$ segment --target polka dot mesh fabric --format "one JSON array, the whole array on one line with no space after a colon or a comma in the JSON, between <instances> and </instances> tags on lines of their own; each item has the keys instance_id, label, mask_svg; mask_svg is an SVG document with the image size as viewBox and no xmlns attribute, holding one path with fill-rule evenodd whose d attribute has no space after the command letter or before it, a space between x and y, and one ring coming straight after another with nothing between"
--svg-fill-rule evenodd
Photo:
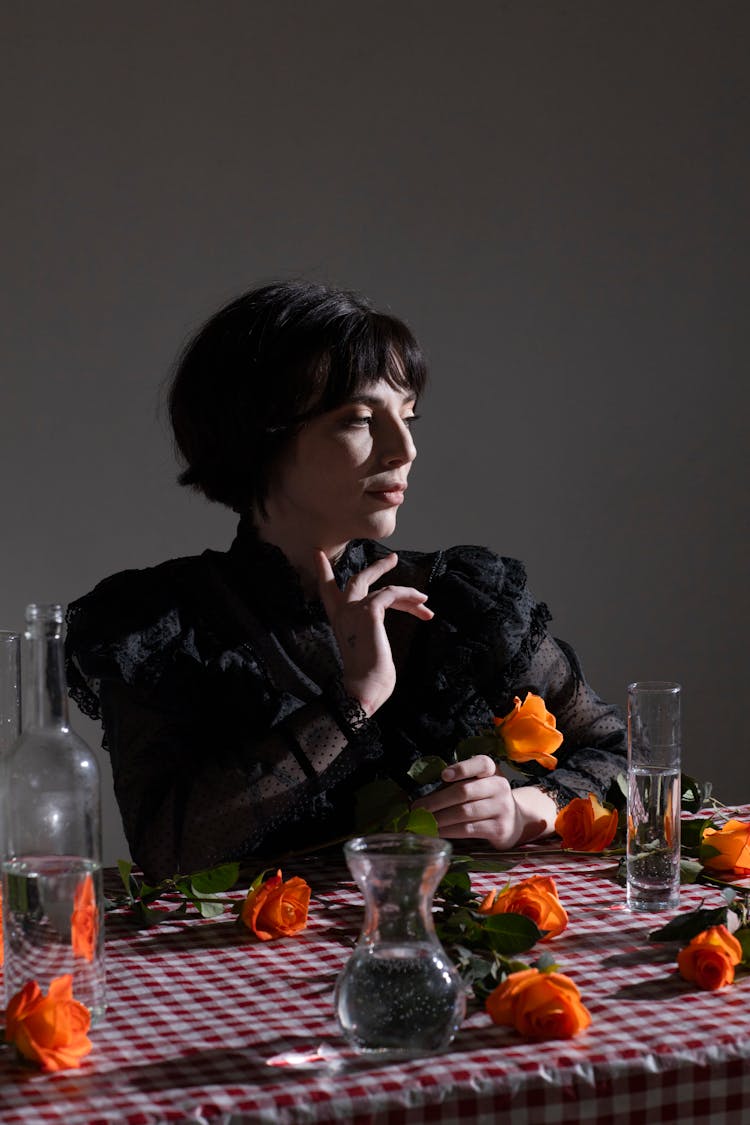
<instances>
[{"instance_id":1,"label":"polka dot mesh fabric","mask_svg":"<svg viewBox=\"0 0 750 1125\"><path fill-rule=\"evenodd\" d=\"M274 856L345 835L353 830L357 789L377 776L389 776L407 786L406 769L419 754L436 753L448 757L456 743L511 708L513 696L533 689L543 695L564 736L555 772L538 780L560 803L593 790L602 796L624 764L624 726L616 709L602 702L584 679L574 651L548 633L549 612L529 594L522 565L475 546L428 554L404 551L386 580L426 590L436 617L429 624L394 612L386 620L398 676L395 694L370 720L342 689L339 651L320 602L306 600L295 574L282 553L242 525L229 553L213 552L111 577L70 608L67 649L70 692L89 713L101 718L124 825L134 858L152 879L195 870L227 859ZM335 567L339 585L388 551L381 544L355 540Z\"/></svg>"}]
</instances>

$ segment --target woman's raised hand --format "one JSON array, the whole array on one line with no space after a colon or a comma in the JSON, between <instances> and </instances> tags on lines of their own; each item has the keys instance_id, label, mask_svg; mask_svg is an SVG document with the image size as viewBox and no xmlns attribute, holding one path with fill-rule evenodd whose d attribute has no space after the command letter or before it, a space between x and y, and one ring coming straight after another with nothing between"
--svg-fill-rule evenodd
<instances>
[{"instance_id":1,"label":"woman's raised hand","mask_svg":"<svg viewBox=\"0 0 750 1125\"><path fill-rule=\"evenodd\" d=\"M389 585L370 592L370 586L397 564L397 554L390 554L350 578L343 590L339 590L330 562L324 552L316 551L315 562L320 596L334 632L340 650L343 669L343 685L347 694L358 701L367 715L372 715L392 694L396 681L396 672L384 623L385 611L391 609L409 613L422 620L429 621L434 615L425 604L427 595L411 587Z\"/></svg>"}]
</instances>

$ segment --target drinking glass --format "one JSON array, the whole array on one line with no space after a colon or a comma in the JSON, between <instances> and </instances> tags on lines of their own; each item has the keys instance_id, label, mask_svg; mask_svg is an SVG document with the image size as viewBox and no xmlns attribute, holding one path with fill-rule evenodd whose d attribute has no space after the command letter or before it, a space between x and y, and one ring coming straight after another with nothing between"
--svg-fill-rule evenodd
<instances>
[{"instance_id":1,"label":"drinking glass","mask_svg":"<svg viewBox=\"0 0 750 1125\"><path fill-rule=\"evenodd\" d=\"M656 912L675 909L679 903L680 871L680 833L681 687L678 683L659 681L642 681L628 685L628 763L627 906L634 911Z\"/></svg>"}]
</instances>

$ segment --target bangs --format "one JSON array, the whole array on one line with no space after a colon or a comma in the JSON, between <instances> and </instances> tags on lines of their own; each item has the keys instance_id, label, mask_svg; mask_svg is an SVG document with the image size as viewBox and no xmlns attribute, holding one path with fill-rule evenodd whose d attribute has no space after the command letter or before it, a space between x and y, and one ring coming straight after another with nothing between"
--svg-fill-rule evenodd
<instances>
[{"instance_id":1,"label":"bangs","mask_svg":"<svg viewBox=\"0 0 750 1125\"><path fill-rule=\"evenodd\" d=\"M385 379L393 388L408 394L416 400L422 395L427 379L426 363L415 337L403 322L387 315L369 311L363 315L347 318L348 324L335 324L328 346L323 349L308 370L309 395L303 413L308 418L335 409L350 400L381 379Z\"/></svg>"}]
</instances>

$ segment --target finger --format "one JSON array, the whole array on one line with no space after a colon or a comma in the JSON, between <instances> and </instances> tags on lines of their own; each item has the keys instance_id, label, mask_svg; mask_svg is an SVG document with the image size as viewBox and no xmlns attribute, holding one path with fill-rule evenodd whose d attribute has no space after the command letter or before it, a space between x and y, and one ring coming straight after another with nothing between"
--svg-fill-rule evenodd
<instances>
[{"instance_id":1,"label":"finger","mask_svg":"<svg viewBox=\"0 0 750 1125\"><path fill-rule=\"evenodd\" d=\"M442 771L442 779L446 782L451 782L463 780L475 777L488 777L496 774L496 764L489 755L481 754L471 757L448 767Z\"/></svg>"},{"instance_id":2,"label":"finger","mask_svg":"<svg viewBox=\"0 0 750 1125\"><path fill-rule=\"evenodd\" d=\"M506 779L492 777L475 780L468 783L452 784L431 793L418 800L417 807L422 807L433 813L438 811L475 803L480 803L488 798L499 797L505 801L511 789L505 781L505 788L497 783Z\"/></svg>"},{"instance_id":3,"label":"finger","mask_svg":"<svg viewBox=\"0 0 750 1125\"><path fill-rule=\"evenodd\" d=\"M462 824L457 824L442 826L439 825L439 831L442 836L452 839L457 839L478 838L483 839L492 838L494 834L490 825L486 822L477 821L473 821Z\"/></svg>"},{"instance_id":4,"label":"finger","mask_svg":"<svg viewBox=\"0 0 750 1125\"><path fill-rule=\"evenodd\" d=\"M320 598L329 616L335 605L335 597L338 592L338 588L332 566L325 552L318 550L313 554L313 560Z\"/></svg>"},{"instance_id":5,"label":"finger","mask_svg":"<svg viewBox=\"0 0 750 1125\"><path fill-rule=\"evenodd\" d=\"M396 602L412 605L421 605L426 602L428 595L414 588L390 585L377 589L361 600L367 605L384 609L394 607Z\"/></svg>"},{"instance_id":6,"label":"finger","mask_svg":"<svg viewBox=\"0 0 750 1125\"><path fill-rule=\"evenodd\" d=\"M498 824L506 821L511 824L514 822L514 809L511 801L507 802L493 797L483 800L474 801L451 806L441 810L434 814L440 829L445 829L468 823Z\"/></svg>"},{"instance_id":7,"label":"finger","mask_svg":"<svg viewBox=\"0 0 750 1125\"><path fill-rule=\"evenodd\" d=\"M368 609L382 619L387 610L395 610L408 613L422 620L429 621L434 617L434 611L424 604L427 596L417 591L408 591L404 594L399 593L397 588L388 587L375 592L359 603L364 609Z\"/></svg>"},{"instance_id":8,"label":"finger","mask_svg":"<svg viewBox=\"0 0 750 1125\"><path fill-rule=\"evenodd\" d=\"M378 560L350 578L345 588L346 601L352 601L361 600L368 592L371 585L384 574L395 567L398 561L398 554L392 553L382 559Z\"/></svg>"}]
</instances>

